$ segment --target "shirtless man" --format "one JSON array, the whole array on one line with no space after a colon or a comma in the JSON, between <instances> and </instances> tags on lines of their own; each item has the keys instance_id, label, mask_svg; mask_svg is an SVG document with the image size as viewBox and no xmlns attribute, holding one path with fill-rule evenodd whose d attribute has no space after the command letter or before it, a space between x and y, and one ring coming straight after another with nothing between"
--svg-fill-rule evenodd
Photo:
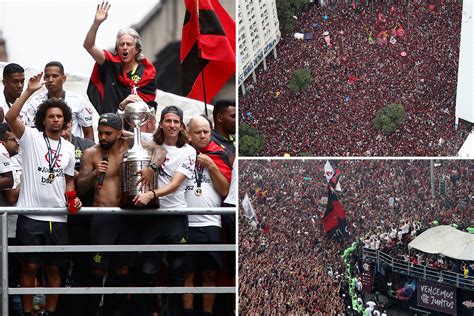
<instances>
[{"instance_id":1,"label":"shirtless man","mask_svg":"<svg viewBox=\"0 0 474 316\"><path fill-rule=\"evenodd\" d=\"M90 189L95 189L93 206L100 207L119 207L121 196L120 165L123 155L129 148L128 144L122 137L122 122L118 114L106 113L100 116L98 124L98 135L99 143L84 151L81 161L81 165L77 183L79 194L87 193ZM113 259L113 271L109 271L107 282L110 286L128 286L128 265L131 257L129 253L97 253L92 254L92 277L91 286L100 287L105 273L111 262L111 255ZM93 215L91 223L91 244L129 244L132 240L126 240L129 234L125 225L123 216L111 214L105 215ZM96 310L99 304L100 295L94 295L96 301L92 304ZM98 184L102 173L103 175L103 185ZM120 300L120 297L105 297L113 300ZM110 306L117 306L121 304L111 303Z\"/></svg>"}]
</instances>

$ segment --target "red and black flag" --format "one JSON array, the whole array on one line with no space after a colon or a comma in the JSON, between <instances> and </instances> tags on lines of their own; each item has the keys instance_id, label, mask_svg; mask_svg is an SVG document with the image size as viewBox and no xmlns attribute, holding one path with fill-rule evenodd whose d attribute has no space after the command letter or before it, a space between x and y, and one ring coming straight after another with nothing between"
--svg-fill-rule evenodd
<instances>
[{"instance_id":1,"label":"red and black flag","mask_svg":"<svg viewBox=\"0 0 474 316\"><path fill-rule=\"evenodd\" d=\"M104 49L105 59L103 65L95 64L91 76L87 90L87 94L91 102L99 114L108 113L115 113L118 108L118 104L134 91L136 87L136 92L150 107L157 107L155 102L157 86L156 81L156 70L152 63L146 58L140 61L137 67L133 72L128 74L123 71L121 60L119 56Z\"/></svg>"},{"instance_id":2,"label":"red and black flag","mask_svg":"<svg viewBox=\"0 0 474 316\"><path fill-rule=\"evenodd\" d=\"M183 28L180 55L182 74L182 95L194 99L207 102L211 100L235 72L236 59L235 54L235 23L225 10L221 5L218 0L185 0L186 12Z\"/></svg>"},{"instance_id":3,"label":"red and black flag","mask_svg":"<svg viewBox=\"0 0 474 316\"><path fill-rule=\"evenodd\" d=\"M328 199L325 213L322 219L323 227L324 232L328 235L329 238L347 235L347 222L345 216L344 210L336 194L330 189L328 189Z\"/></svg>"},{"instance_id":4,"label":"red and black flag","mask_svg":"<svg viewBox=\"0 0 474 316\"><path fill-rule=\"evenodd\" d=\"M212 141L206 147L201 150L201 153L205 154L211 158L218 168L224 177L231 183L232 165L229 158L227 154L218 144Z\"/></svg>"}]
</instances>

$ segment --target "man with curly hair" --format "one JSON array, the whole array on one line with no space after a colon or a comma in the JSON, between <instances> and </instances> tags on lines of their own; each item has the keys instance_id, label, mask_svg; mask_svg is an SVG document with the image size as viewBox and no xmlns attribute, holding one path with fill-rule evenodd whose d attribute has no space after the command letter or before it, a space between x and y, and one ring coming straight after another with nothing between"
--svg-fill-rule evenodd
<instances>
[{"instance_id":1,"label":"man with curly hair","mask_svg":"<svg viewBox=\"0 0 474 316\"><path fill-rule=\"evenodd\" d=\"M6 120L15 136L19 141L20 149L22 149L23 179L17 204L18 207L66 207L66 192L75 191L74 178L74 167L75 163L74 146L61 137L61 132L72 117L71 110L63 100L54 98L45 101L39 106L35 116L35 125L37 129L26 126L18 116L24 104L32 94L43 86L42 72L29 79L27 88L14 103L6 115ZM19 245L68 245L67 215L35 215L20 215L17 222L17 237ZM35 253L25 253L23 257L23 264L20 279L20 287L35 287L35 278L41 263L44 262L44 269L47 279L46 287L61 287L60 267L65 264L65 256L60 253L53 253L46 255ZM46 302L46 315L55 315L59 295L48 295ZM22 300L24 315L33 315L33 298L32 294L22 295ZM77 197L74 202L78 210L81 206L81 201Z\"/></svg>"}]
</instances>

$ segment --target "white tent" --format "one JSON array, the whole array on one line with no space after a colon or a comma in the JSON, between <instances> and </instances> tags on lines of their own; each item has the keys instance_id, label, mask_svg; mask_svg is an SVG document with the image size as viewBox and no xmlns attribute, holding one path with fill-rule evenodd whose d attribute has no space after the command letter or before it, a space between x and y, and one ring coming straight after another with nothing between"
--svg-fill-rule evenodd
<instances>
[{"instance_id":1,"label":"white tent","mask_svg":"<svg viewBox=\"0 0 474 316\"><path fill-rule=\"evenodd\" d=\"M463 232L453 227L445 225L442 225L431 228L424 232L409 243L408 247L416 249L426 253L435 254L439 254L444 256L461 260L465 260L474 261L474 234Z\"/></svg>"}]
</instances>

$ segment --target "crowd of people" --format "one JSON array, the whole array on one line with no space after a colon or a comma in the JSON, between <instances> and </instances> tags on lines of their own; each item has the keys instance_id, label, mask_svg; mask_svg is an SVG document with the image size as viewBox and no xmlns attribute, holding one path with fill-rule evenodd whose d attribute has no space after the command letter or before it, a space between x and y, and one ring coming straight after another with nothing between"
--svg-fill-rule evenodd
<instances>
[{"instance_id":1,"label":"crowd of people","mask_svg":"<svg viewBox=\"0 0 474 316\"><path fill-rule=\"evenodd\" d=\"M23 212L17 216L8 216L9 244L25 246L66 245L161 245L235 243L235 215L195 214L137 215L111 214L80 215L82 206L167 209L236 207L235 130L236 105L232 100L217 100L213 109L213 124L206 114L185 118L182 108L171 105L156 114L156 71L152 63L141 54L142 46L140 35L133 28L117 32L115 51L102 50L96 46L95 39L100 26L108 17L110 3L105 1L98 5L92 24L84 39L83 47L96 62L87 91L89 100L64 88L67 79L62 62L52 61L46 64L43 71L25 79L25 69L17 63L8 63L3 69L3 89L0 101L0 137L1 167L0 174L0 206L66 208L69 214L50 213L40 210ZM226 265L221 252L145 251L139 253L128 250L123 252L92 251L88 253L28 253L9 257L9 287L153 287L160 285L172 287L217 286L218 282L231 286L235 283L235 252L228 252ZM33 294L9 295L9 315L33 316L39 313L44 316L67 315L194 315L231 314L234 304L224 297L216 299L216 293L204 293L197 299L192 293L150 294L127 293L76 295L47 294L40 307ZM137 128L141 130L144 154L136 136L129 132L131 122L123 110L151 113ZM92 105L100 117L94 123ZM139 160L129 161L136 154L141 155Z\"/></svg>"},{"instance_id":2,"label":"crowd of people","mask_svg":"<svg viewBox=\"0 0 474 316\"><path fill-rule=\"evenodd\" d=\"M324 233L321 218L327 206L320 198L327 196L327 185L324 176L324 160L263 160L253 161L245 160L240 162L240 200L247 194L251 197L258 224L256 229L241 212L239 235L239 311L244 314L278 314L299 313L329 315L344 314L346 306L341 294L347 292L342 253L352 242L361 240L369 247L381 247L381 241L370 240L371 236L394 232L395 239L406 234L414 222L419 232L435 221L441 224L456 224L461 231L474 224L472 213L472 187L474 164L467 160L448 160L436 165L434 173L436 192L432 194L430 179L430 160L339 160L338 167L342 173L340 181L342 192L338 195L346 214L349 237L330 240ZM445 191L440 192L438 186L440 179L450 179L445 182Z\"/></svg>"},{"instance_id":3,"label":"crowd of people","mask_svg":"<svg viewBox=\"0 0 474 316\"><path fill-rule=\"evenodd\" d=\"M323 7L311 4L295 21L294 32L309 32L314 34L314 40L299 40L291 34L283 34L280 42L276 47L278 59L267 58L267 69L257 68L257 82L246 81L247 93L239 98L240 124L247 124L254 127L265 137L266 143L259 155L266 156L298 155L331 156L456 156L459 149L471 131L471 123L462 120L455 127L455 110L462 4L457 1L442 4L430 5L423 1L413 1L403 4L374 3L354 6L344 1L334 1ZM387 135L375 128L373 122L376 112L390 103L402 104L406 115L404 123L393 134ZM294 94L288 87L294 71L303 68L309 69L313 81L307 89ZM330 46L323 37L323 32L329 32Z\"/></svg>"}]
</instances>

